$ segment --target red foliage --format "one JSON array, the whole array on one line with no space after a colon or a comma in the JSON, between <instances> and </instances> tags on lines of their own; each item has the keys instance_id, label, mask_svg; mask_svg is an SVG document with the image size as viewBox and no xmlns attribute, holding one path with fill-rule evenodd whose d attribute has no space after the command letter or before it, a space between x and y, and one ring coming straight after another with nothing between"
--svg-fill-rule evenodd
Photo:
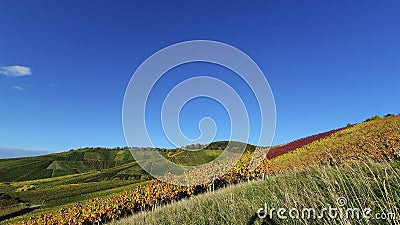
<instances>
[{"instance_id":1,"label":"red foliage","mask_svg":"<svg viewBox=\"0 0 400 225\"><path fill-rule=\"evenodd\" d=\"M310 143L326 137L330 135L346 128L347 127L345 127L341 128L332 130L322 133L317 134L303 138L284 144L273 148L267 153L267 159L271 159L294 150Z\"/></svg>"}]
</instances>

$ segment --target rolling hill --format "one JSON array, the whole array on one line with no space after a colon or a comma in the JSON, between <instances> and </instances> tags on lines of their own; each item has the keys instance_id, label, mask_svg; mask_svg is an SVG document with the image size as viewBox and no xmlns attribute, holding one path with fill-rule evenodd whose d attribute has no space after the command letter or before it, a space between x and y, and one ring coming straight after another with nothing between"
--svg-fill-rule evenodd
<instances>
[{"instance_id":1,"label":"rolling hill","mask_svg":"<svg viewBox=\"0 0 400 225\"><path fill-rule=\"evenodd\" d=\"M52 176L43 179L5 183L0 188L0 192L11 193L12 198L18 198L24 201L35 203L46 200L49 207L26 215L19 220L27 220L27 216L45 214L45 216L29 219L30 224L39 224L45 220L57 221L61 218L69 223L74 223L78 220L88 223L109 221L141 210L154 208L156 205L163 204L196 194L200 194L208 190L232 185L245 180L249 181L272 176L277 176L276 180L283 183L291 183L290 178L300 173L304 184L321 181L308 179L317 175L308 174L309 168L317 168L315 174L320 170L335 174L324 180L332 183L343 182L338 177L340 173L348 173L354 165L361 168L359 172L367 177L372 175L368 173L368 168L377 169L377 173L381 174L388 170L379 170L385 166L389 169L398 167L398 163L400 148L400 115L381 118L375 117L362 123L316 135L273 148L274 157L268 157L255 171L249 171L247 167L251 158L253 148L249 148L235 168L226 175L207 185L188 187L176 187L153 180L149 182L147 176L129 156L129 151L122 149L87 149L75 150L63 153L25 159L15 159L14 163L25 166L27 171L31 160L30 166L43 165L41 170L60 170L67 168L69 175ZM195 165L210 161L220 154L221 150L188 151L180 149L173 150L161 150L161 152L172 161L187 165ZM334 187L328 192L324 192L324 185L316 184L315 191L320 191L321 195L334 194ZM341 191L351 184L361 182L355 177L349 176ZM12 160L0 161L3 168L14 166ZM217 215L209 212L201 215L212 219L221 220L213 217ZM218 149L224 147L224 142L214 143L214 148ZM67 211L57 212L57 205L67 207ZM378 195L374 184L368 183L371 187L372 194ZM249 201L256 201L255 195L244 196ZM181 218L188 218L189 211L181 212ZM30 185L34 185L33 191L17 191L24 188L29 189ZM47 199L36 197L47 194L55 199ZM76 194L68 195L50 193L64 193L68 190ZM392 189L398 190L396 176ZM77 205L67 205L77 201L85 201ZM264 191L263 182L256 187ZM99 207L103 209L95 212L90 209ZM107 211L113 207L118 207L117 211ZM246 190L253 187L241 184ZM342 170L342 165L353 165L348 167ZM166 207L176 210L173 204ZM197 171L206 175L208 171ZM101 199L89 200L95 197L101 197ZM30 176L43 173L38 171ZM366 162L370 163L366 167L362 165ZM363 199L369 196L358 196ZM307 197L299 194L299 198ZM117 193L108 198L111 193ZM394 195L392 200L398 198ZM363 194L361 190L357 194ZM127 190L131 191L120 193Z\"/></svg>"},{"instance_id":2,"label":"rolling hill","mask_svg":"<svg viewBox=\"0 0 400 225\"><path fill-rule=\"evenodd\" d=\"M73 150L66 152L46 155L34 157L30 157L10 159L0 159L0 182L20 181L40 179L75 174L84 173L92 171L98 171L108 169L130 163L135 161L127 148L108 149L102 148L86 148L84 149Z\"/></svg>"},{"instance_id":3,"label":"rolling hill","mask_svg":"<svg viewBox=\"0 0 400 225\"><path fill-rule=\"evenodd\" d=\"M49 178L77 174L84 174L94 172L98 175L90 177L94 181L117 178L124 179L137 178L144 174L140 167L132 162L135 162L129 148L103 148L98 147L94 148L84 148L70 151L33 157L29 157L8 159L0 159L0 182L24 181ZM212 161L221 153L220 146L224 146L224 142L211 144L209 148L197 151L191 151L180 149L158 149L159 152L176 163L184 165L194 165L201 164Z\"/></svg>"},{"instance_id":4,"label":"rolling hill","mask_svg":"<svg viewBox=\"0 0 400 225\"><path fill-rule=\"evenodd\" d=\"M268 175L259 179L255 179L215 191L199 195L173 204L169 204L144 213L137 214L113 223L113 225L132 224L398 224L398 217L400 210L400 115L382 118L374 117L362 123L333 132L328 136L314 141L294 149L290 148L293 144L279 146L284 153L266 160ZM276 215L267 214L264 219L258 217L257 210L264 207L278 209L283 207L287 209L295 208L299 209L312 207L317 210L329 205L357 209L371 209L371 218L356 218L338 217L331 219L325 217L319 220L312 218L295 218L281 219ZM345 205L339 205L338 198L345 199Z\"/></svg>"}]
</instances>

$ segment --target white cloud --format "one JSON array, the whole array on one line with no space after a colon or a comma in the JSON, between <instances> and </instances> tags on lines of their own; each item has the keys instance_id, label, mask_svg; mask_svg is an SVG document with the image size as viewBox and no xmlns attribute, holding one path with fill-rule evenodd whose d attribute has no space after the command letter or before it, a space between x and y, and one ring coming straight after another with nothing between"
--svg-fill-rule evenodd
<instances>
[{"instance_id":1,"label":"white cloud","mask_svg":"<svg viewBox=\"0 0 400 225\"><path fill-rule=\"evenodd\" d=\"M24 91L26 89L20 86L14 86L13 88L20 91Z\"/></svg>"},{"instance_id":2,"label":"white cloud","mask_svg":"<svg viewBox=\"0 0 400 225\"><path fill-rule=\"evenodd\" d=\"M6 75L7 76L18 77L27 76L32 74L30 67L22 66L4 66L0 67L0 74Z\"/></svg>"}]
</instances>

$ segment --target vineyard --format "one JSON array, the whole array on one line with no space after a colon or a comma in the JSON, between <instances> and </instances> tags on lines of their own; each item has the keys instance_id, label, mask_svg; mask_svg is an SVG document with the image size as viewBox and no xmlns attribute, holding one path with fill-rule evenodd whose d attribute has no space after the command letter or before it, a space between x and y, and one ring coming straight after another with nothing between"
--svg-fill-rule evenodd
<instances>
[{"instance_id":1,"label":"vineyard","mask_svg":"<svg viewBox=\"0 0 400 225\"><path fill-rule=\"evenodd\" d=\"M338 166L319 165L308 169L299 170L274 176L270 175L265 178L242 183L191 197L148 211L123 218L107 224L114 225L129 225L134 224L138 225L159 224L189 224L193 225L216 224L279 224L285 225L316 224L321 225L398 224L398 221L386 219L377 220L365 219L361 217L357 219L338 218L334 219L326 218L321 219L315 218L294 218L280 219L275 214L271 219L268 215L265 219L258 218L256 211L267 204L268 209L275 208L307 208L312 207L319 210L322 206L335 205L339 195L347 200L346 206L357 208L370 208L373 213L388 212L398 215L400 214L400 197L399 193L400 187L400 161L384 162L358 161L345 163Z\"/></svg>"},{"instance_id":2,"label":"vineyard","mask_svg":"<svg viewBox=\"0 0 400 225\"><path fill-rule=\"evenodd\" d=\"M251 154L245 153L238 164L227 174L213 180L214 182L196 186L179 186L161 182L157 180L153 180L150 184L145 187L138 186L135 190L113 195L106 199L96 199L83 203L78 203L67 209L63 209L56 213L43 215L36 218L32 218L26 222L19 224L91 224L110 221L140 211L154 208L161 204L163 204L195 194L230 184L236 183L244 179L260 177L264 174L268 173L268 168L267 161L256 170L251 172L247 170L248 165L251 159ZM195 177L200 178L210 173L210 171L193 171L190 175L182 174L189 179ZM211 166L209 170L214 170Z\"/></svg>"},{"instance_id":3,"label":"vineyard","mask_svg":"<svg viewBox=\"0 0 400 225\"><path fill-rule=\"evenodd\" d=\"M286 154L276 157L270 161L273 172L277 172L295 168L308 167L317 164L323 164L336 165L346 161L356 161L368 159L373 159L377 161L388 160L396 160L400 159L400 116L397 115L365 122L352 126L333 134L328 137L311 143Z\"/></svg>"},{"instance_id":4,"label":"vineyard","mask_svg":"<svg viewBox=\"0 0 400 225\"><path fill-rule=\"evenodd\" d=\"M253 154L247 150L239 162L228 173L218 177L209 177L217 168L211 167L206 170L191 171L191 174L182 174L183 178L193 183L193 178L212 180L205 184L189 186L178 186L154 180L144 187L139 186L131 191L127 191L122 194L115 194L105 199L95 199L82 203L77 203L69 208L60 210L55 213L42 215L28 220L19 224L94 224L107 222L144 210L153 209L161 205L199 193L247 180L257 179L273 173L280 173L290 170L304 168L319 164L334 165L348 161L371 159L378 161L400 159L400 116L392 116L387 118L374 120L348 127L312 136L277 148L255 170L247 170ZM216 167L220 167L225 165L213 165Z\"/></svg>"},{"instance_id":5,"label":"vineyard","mask_svg":"<svg viewBox=\"0 0 400 225\"><path fill-rule=\"evenodd\" d=\"M338 129L332 130L327 132L321 133L307 137L296 140L288 143L274 147L272 147L270 151L268 153L266 158L271 159L299 148L318 140L324 138L341 130L346 129L344 128L340 128Z\"/></svg>"}]
</instances>

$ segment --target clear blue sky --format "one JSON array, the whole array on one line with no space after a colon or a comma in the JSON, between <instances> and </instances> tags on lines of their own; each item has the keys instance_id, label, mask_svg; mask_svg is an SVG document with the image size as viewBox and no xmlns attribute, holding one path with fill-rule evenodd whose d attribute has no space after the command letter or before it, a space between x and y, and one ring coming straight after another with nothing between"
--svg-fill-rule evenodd
<instances>
[{"instance_id":1,"label":"clear blue sky","mask_svg":"<svg viewBox=\"0 0 400 225\"><path fill-rule=\"evenodd\" d=\"M277 110L277 128L274 144L283 143L294 139L361 121L374 114L400 113L400 1L255 1L238 3L213 1L176 2L124 1L18 1L1 1L0 27L0 76L0 148L15 148L37 150L60 151L87 146L104 146L109 147L126 145L122 131L121 116L124 92L132 74L142 61L157 51L171 44L192 39L208 39L224 42L239 48L253 58L267 76L275 97ZM200 109L218 109L220 105L200 99L187 106L188 116L182 118L188 136L196 136L197 123L192 125L193 116L202 116L207 110L192 115ZM178 76L175 82L188 74L178 68L175 72ZM213 116L225 118L224 110ZM218 137L224 139L223 131ZM167 83L160 88L169 87ZM202 71L195 69L187 71Z\"/></svg>"}]
</instances>

